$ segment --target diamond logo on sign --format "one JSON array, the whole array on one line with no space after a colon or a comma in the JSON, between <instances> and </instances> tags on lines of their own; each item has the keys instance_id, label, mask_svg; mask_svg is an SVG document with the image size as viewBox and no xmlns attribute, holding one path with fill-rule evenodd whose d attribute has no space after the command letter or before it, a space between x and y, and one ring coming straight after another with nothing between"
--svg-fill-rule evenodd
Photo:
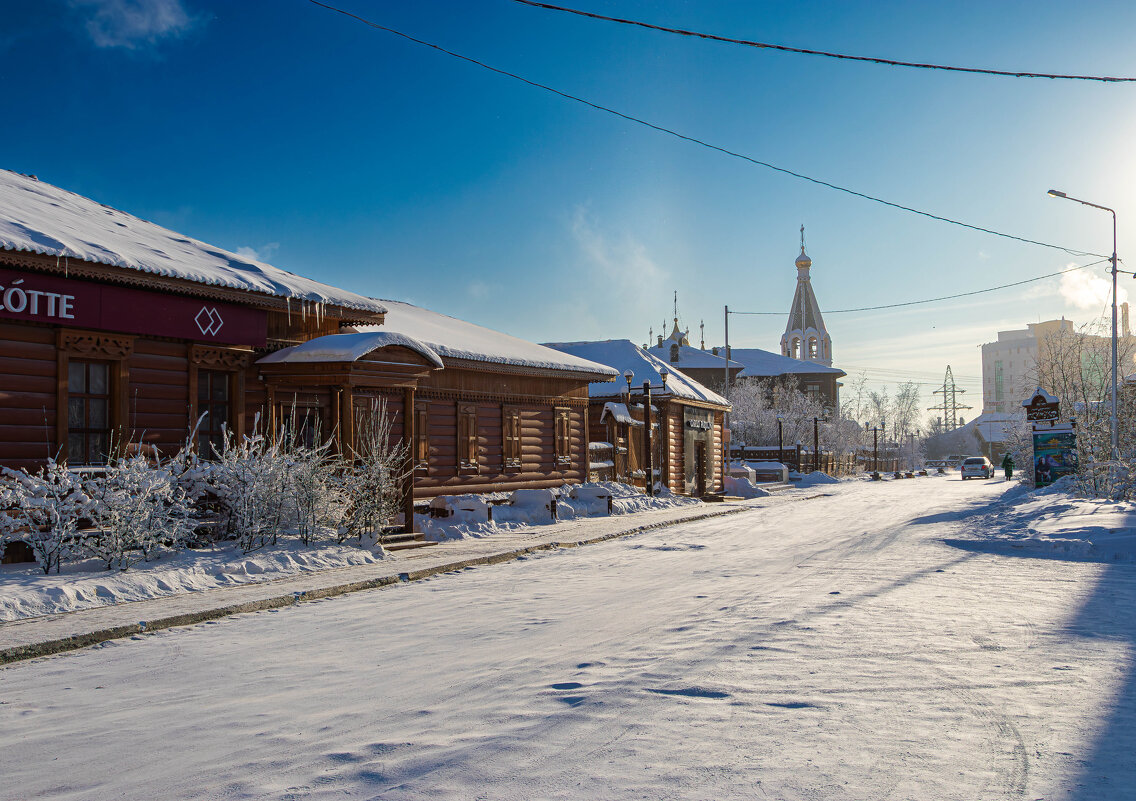
<instances>
[{"instance_id":1,"label":"diamond logo on sign","mask_svg":"<svg viewBox=\"0 0 1136 801\"><path fill-rule=\"evenodd\" d=\"M199 329L203 335L216 336L220 331L224 322L216 308L202 307L194 319Z\"/></svg>"}]
</instances>

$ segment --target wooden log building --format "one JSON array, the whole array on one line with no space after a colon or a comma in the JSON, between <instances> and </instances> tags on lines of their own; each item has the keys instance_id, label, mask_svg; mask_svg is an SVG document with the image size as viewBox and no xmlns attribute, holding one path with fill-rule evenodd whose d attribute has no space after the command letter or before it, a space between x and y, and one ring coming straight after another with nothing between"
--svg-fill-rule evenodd
<instances>
[{"instance_id":1,"label":"wooden log building","mask_svg":"<svg viewBox=\"0 0 1136 801\"><path fill-rule=\"evenodd\" d=\"M406 512L415 498L439 494L555 486L587 479L588 383L615 380L616 370L404 303L377 300L316 282L192 239L24 175L0 169L0 465L33 469L54 455L74 466L103 463L114 444L144 444L165 455L178 451L199 418L194 447L204 454L221 443L223 426L244 435L256 426L297 425L335 437L338 448L352 448L356 420L382 397L393 420L393 436L412 444L414 484L404 494Z\"/></svg>"},{"instance_id":2,"label":"wooden log building","mask_svg":"<svg viewBox=\"0 0 1136 801\"><path fill-rule=\"evenodd\" d=\"M730 407L728 401L628 340L607 340L595 342L547 343L549 347L614 368L621 376L617 383L597 382L588 385L591 404L589 435L591 442L606 442L612 445L614 478L641 484L640 474L645 478L644 396L643 383L648 382L651 388L651 462L655 478L676 494L703 497L722 493L724 489L724 416ZM623 377L629 372L633 375L629 384Z\"/></svg>"}]
</instances>

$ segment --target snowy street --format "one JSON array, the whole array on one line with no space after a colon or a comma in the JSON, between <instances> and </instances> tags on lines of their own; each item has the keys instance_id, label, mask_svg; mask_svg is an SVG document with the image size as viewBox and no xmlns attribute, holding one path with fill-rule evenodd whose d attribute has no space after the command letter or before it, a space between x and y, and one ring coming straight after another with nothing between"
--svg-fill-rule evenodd
<instances>
[{"instance_id":1,"label":"snowy street","mask_svg":"<svg viewBox=\"0 0 1136 801\"><path fill-rule=\"evenodd\" d=\"M1045 556L977 542L991 505L1010 484L952 477L878 483L853 481L760 500L754 510L383 589L156 633L0 668L0 799L263 799L600 799L1119 799L1136 794L1136 770L1131 762L1136 686L1132 672L1136 565Z\"/></svg>"}]
</instances>

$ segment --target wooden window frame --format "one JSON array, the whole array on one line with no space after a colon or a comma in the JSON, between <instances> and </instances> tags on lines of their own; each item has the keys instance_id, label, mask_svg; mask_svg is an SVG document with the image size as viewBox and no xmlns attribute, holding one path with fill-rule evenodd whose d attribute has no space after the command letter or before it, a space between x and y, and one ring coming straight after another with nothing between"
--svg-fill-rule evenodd
<instances>
[{"instance_id":1,"label":"wooden window frame","mask_svg":"<svg viewBox=\"0 0 1136 801\"><path fill-rule=\"evenodd\" d=\"M502 449L503 469L508 470L520 470L523 466L523 443L522 439L523 419L520 408L507 406L502 408Z\"/></svg>"},{"instance_id":2,"label":"wooden window frame","mask_svg":"<svg viewBox=\"0 0 1136 801\"><path fill-rule=\"evenodd\" d=\"M477 405L472 405L457 403L457 443L456 460L459 473L478 473L480 469L480 441L478 429L478 409Z\"/></svg>"},{"instance_id":3,"label":"wooden window frame","mask_svg":"<svg viewBox=\"0 0 1136 801\"><path fill-rule=\"evenodd\" d=\"M230 408L227 423L230 429L238 439L247 433L245 405L245 375L252 358L252 351L193 344L188 347L188 402L189 414L187 434L193 430L199 416L199 372L203 370L218 373L227 373L229 377ZM198 444L196 435L190 445L196 451ZM198 454L206 458L210 454Z\"/></svg>"},{"instance_id":4,"label":"wooden window frame","mask_svg":"<svg viewBox=\"0 0 1136 801\"><path fill-rule=\"evenodd\" d=\"M113 363L94 359L70 359L68 366L68 422L67 441L64 448L67 463L77 466L96 466L106 464L111 457L114 446L114 427L111 420L111 411L115 398L112 387ZM99 400L103 401L103 426L93 427L90 423L92 405ZM104 391L100 393L91 390L93 368L100 368L104 373ZM78 365L83 365L83 390L75 390L72 385L70 372ZM71 439L77 436L82 439L82 458L72 459ZM71 407L76 401L80 402L82 423L78 426L72 426ZM103 440L103 451L91 459L92 439L101 436Z\"/></svg>"},{"instance_id":5,"label":"wooden window frame","mask_svg":"<svg viewBox=\"0 0 1136 801\"><path fill-rule=\"evenodd\" d=\"M69 380L70 360L108 363L109 402L107 411L110 436L109 450L123 449L129 440L128 420L129 378L128 360L133 353L135 337L62 328L56 334L57 383L56 396L56 443L58 459L67 461L69 422L68 418L69 400Z\"/></svg>"},{"instance_id":6,"label":"wooden window frame","mask_svg":"<svg viewBox=\"0 0 1136 801\"><path fill-rule=\"evenodd\" d=\"M564 407L555 407L554 412L555 450L555 460L558 465L571 465L572 454L571 431L571 409Z\"/></svg>"},{"instance_id":7,"label":"wooden window frame","mask_svg":"<svg viewBox=\"0 0 1136 801\"><path fill-rule=\"evenodd\" d=\"M414 408L415 421L414 462L414 470L421 472L427 472L429 468L429 420L428 403L415 403Z\"/></svg>"},{"instance_id":8,"label":"wooden window frame","mask_svg":"<svg viewBox=\"0 0 1136 801\"><path fill-rule=\"evenodd\" d=\"M236 377L234 373L212 369L202 369L197 371L196 404L196 415L190 425L197 428L192 446L202 458L211 459L216 457L214 451L217 445L224 446L224 430L232 431L234 416ZM211 396L203 399L201 393L202 386L221 382L226 388L226 397L223 402L214 400ZM207 412L211 412L220 407L224 409L224 416L219 425L208 417L201 418ZM201 438L208 435L217 436L218 442L210 442L215 447L207 449L202 448Z\"/></svg>"}]
</instances>

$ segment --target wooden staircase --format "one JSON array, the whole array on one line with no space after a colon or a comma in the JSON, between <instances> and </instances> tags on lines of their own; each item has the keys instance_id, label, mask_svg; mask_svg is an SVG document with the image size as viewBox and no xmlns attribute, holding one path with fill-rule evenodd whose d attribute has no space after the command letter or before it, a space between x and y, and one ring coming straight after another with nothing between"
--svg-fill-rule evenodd
<instances>
[{"instance_id":1,"label":"wooden staircase","mask_svg":"<svg viewBox=\"0 0 1136 801\"><path fill-rule=\"evenodd\" d=\"M437 542L425 540L424 535L419 533L400 533L391 533L383 535L381 542L384 549L388 551L397 551L428 547L439 544Z\"/></svg>"}]
</instances>

